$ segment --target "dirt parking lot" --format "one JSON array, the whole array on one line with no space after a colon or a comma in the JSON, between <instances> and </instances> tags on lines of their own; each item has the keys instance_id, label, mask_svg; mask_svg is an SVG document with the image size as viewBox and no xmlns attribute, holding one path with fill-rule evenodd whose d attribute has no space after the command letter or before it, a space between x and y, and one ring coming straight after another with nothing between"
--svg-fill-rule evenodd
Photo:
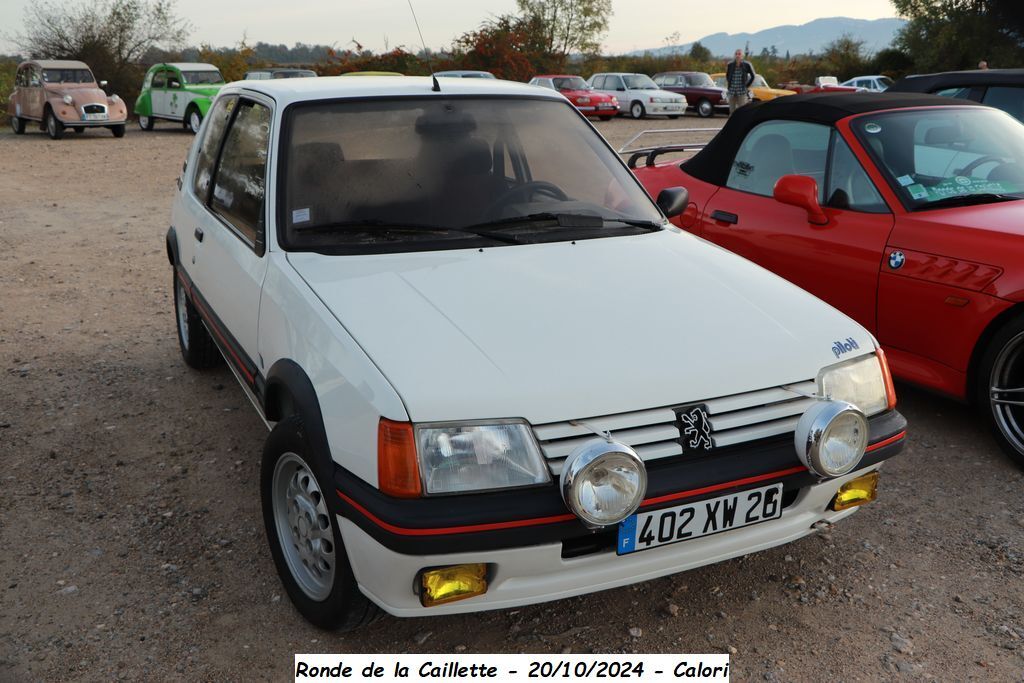
<instances>
[{"instance_id":1,"label":"dirt parking lot","mask_svg":"<svg viewBox=\"0 0 1024 683\"><path fill-rule=\"evenodd\" d=\"M294 652L731 652L733 680L1021 680L1024 663L1024 475L1010 464L965 407L903 386L897 388L911 429L906 451L883 469L880 499L831 531L773 550L628 588L515 610L449 618L385 619L362 631L341 636L307 626L285 597L268 552L259 511L258 473L264 428L226 368L200 374L183 366L175 340L169 270L163 244L176 179L192 136L166 123L150 134L132 127L123 140L97 130L51 142L44 134L0 134L0 585L0 680L280 680L289 676ZM641 128L710 125L688 116L681 121L611 121L597 126L617 146Z\"/></svg>"}]
</instances>

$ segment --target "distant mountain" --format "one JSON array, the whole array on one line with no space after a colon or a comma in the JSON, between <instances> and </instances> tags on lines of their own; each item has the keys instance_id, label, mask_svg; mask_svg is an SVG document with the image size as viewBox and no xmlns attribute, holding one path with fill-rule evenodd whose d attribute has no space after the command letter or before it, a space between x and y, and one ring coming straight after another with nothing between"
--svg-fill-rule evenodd
<instances>
[{"instance_id":1,"label":"distant mountain","mask_svg":"<svg viewBox=\"0 0 1024 683\"><path fill-rule=\"evenodd\" d=\"M821 52L827 44L846 34L863 41L865 52L872 53L889 46L898 31L905 25L906 21L898 18L867 20L842 17L817 19L802 25L784 25L766 29L753 33L739 33L735 34L717 33L700 38L698 42L709 49L714 56L729 56L738 48L744 49L749 42L750 54L757 55L764 49L771 49L773 45L781 57L788 51L792 55ZM690 50L692 43L634 51L631 55L649 54L658 56L685 53Z\"/></svg>"}]
</instances>

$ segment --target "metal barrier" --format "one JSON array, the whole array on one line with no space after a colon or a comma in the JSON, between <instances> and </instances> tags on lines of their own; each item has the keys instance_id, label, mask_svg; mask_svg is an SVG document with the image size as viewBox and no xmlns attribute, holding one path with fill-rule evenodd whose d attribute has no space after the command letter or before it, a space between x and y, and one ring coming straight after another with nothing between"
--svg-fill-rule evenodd
<instances>
[{"instance_id":1,"label":"metal barrier","mask_svg":"<svg viewBox=\"0 0 1024 683\"><path fill-rule=\"evenodd\" d=\"M655 159L662 154L672 152L693 152L700 151L708 143L704 142L696 143L684 143L631 149L630 146L643 136L657 134L687 134L694 133L703 134L712 133L711 137L720 131L721 127L701 128L651 129L639 132L630 139L618 150L618 154L631 154L626 164L631 168L635 168L639 159L645 159L645 165L650 166L654 165Z\"/></svg>"}]
</instances>

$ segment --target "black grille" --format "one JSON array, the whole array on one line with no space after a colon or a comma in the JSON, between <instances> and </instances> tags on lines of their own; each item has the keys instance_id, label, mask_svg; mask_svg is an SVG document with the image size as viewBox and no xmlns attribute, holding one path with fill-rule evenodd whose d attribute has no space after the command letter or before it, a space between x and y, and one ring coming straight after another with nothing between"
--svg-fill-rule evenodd
<instances>
[{"instance_id":1,"label":"black grille","mask_svg":"<svg viewBox=\"0 0 1024 683\"><path fill-rule=\"evenodd\" d=\"M84 113L91 114L99 114L105 112L105 108L103 105L95 104L88 104L83 106Z\"/></svg>"}]
</instances>

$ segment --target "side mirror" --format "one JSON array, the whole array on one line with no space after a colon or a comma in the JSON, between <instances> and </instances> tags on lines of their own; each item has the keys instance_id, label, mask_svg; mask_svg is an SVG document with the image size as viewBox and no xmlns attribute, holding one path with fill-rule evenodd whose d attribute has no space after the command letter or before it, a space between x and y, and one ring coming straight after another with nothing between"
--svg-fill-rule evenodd
<instances>
[{"instance_id":1,"label":"side mirror","mask_svg":"<svg viewBox=\"0 0 1024 683\"><path fill-rule=\"evenodd\" d=\"M173 89L179 88L181 87L181 83L177 80L173 79L169 81L169 87Z\"/></svg>"},{"instance_id":2,"label":"side mirror","mask_svg":"<svg viewBox=\"0 0 1024 683\"><path fill-rule=\"evenodd\" d=\"M809 176L795 175L783 175L774 185L773 196L777 202L805 209L808 220L811 224L824 225L828 224L828 218L819 204L817 182Z\"/></svg>"},{"instance_id":3,"label":"side mirror","mask_svg":"<svg viewBox=\"0 0 1024 683\"><path fill-rule=\"evenodd\" d=\"M689 203L689 197L688 190L683 187L671 187L661 190L657 198L656 204L669 219L678 216L685 210Z\"/></svg>"},{"instance_id":4,"label":"side mirror","mask_svg":"<svg viewBox=\"0 0 1024 683\"><path fill-rule=\"evenodd\" d=\"M99 82L99 87L102 88L106 88L108 84L108 80L102 80L100 81Z\"/></svg>"}]
</instances>

